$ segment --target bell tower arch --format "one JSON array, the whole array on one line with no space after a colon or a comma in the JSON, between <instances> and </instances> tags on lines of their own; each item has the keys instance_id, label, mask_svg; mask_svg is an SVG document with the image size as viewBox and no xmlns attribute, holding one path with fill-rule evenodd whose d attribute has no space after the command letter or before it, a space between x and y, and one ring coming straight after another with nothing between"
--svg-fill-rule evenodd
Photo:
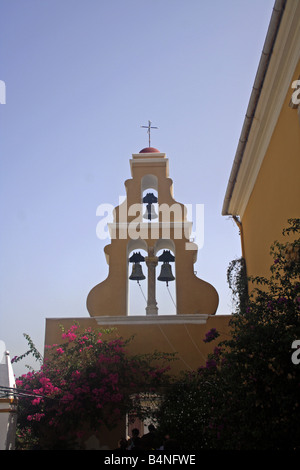
<instances>
[{"instance_id":1,"label":"bell tower arch","mask_svg":"<svg viewBox=\"0 0 300 470\"><path fill-rule=\"evenodd\" d=\"M187 220L187 211L185 206L173 198L173 182L169 176L169 161L165 154L154 148L150 147L142 150L137 154L133 154L130 162L131 178L125 181L126 199L114 209L113 222L109 226L111 241L104 249L109 268L108 277L89 292L87 299L87 307L91 317L112 316L127 316L129 312L129 282L135 282L139 273L147 279L147 295L146 316L157 315L159 310L156 297L156 287L159 282L170 283L176 279L176 315L206 314L211 315L215 314L218 304L218 295L214 287L195 275L193 267L197 257L197 246L189 241L192 223ZM144 250L146 256L142 255L139 261L134 254L140 250ZM146 312L141 308L140 316ZM134 271L130 273L130 265Z\"/></svg>"},{"instance_id":2,"label":"bell tower arch","mask_svg":"<svg viewBox=\"0 0 300 470\"><path fill-rule=\"evenodd\" d=\"M137 240L129 240L127 247L128 273L127 290L127 315L132 315L138 310L140 314L142 310L141 305L146 306L147 299L146 299L144 291L144 286L146 283L146 277L142 266L148 253L148 247L146 241L138 238ZM136 280L136 283L132 282Z\"/></svg>"}]
</instances>

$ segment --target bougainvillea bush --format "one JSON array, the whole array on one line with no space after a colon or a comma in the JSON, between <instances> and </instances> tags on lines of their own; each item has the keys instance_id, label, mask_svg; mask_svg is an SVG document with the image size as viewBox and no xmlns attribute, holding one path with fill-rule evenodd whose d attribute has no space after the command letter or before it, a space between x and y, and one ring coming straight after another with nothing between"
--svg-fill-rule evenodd
<instances>
[{"instance_id":1,"label":"bougainvillea bush","mask_svg":"<svg viewBox=\"0 0 300 470\"><path fill-rule=\"evenodd\" d=\"M156 352L146 355L129 355L128 346L133 339L126 340L105 332L89 329L81 330L79 325L73 324L68 331L62 331L62 344L48 347L46 357L39 371L29 371L15 382L20 392L18 418L17 449L29 449L35 446L40 449L71 448L78 444L86 431L99 431L103 425L108 428L113 428L126 413L134 411L147 413L139 398L145 393L158 393L168 380L168 361L172 359L171 355Z\"/></svg>"},{"instance_id":2,"label":"bougainvillea bush","mask_svg":"<svg viewBox=\"0 0 300 470\"><path fill-rule=\"evenodd\" d=\"M175 384L169 388L158 414L161 432L172 430L173 435L186 449L195 450L208 449L259 450L276 449L289 450L300 449L300 353L294 348L300 345L300 241L297 235L300 230L300 219L289 220L289 227L282 232L286 237L286 243L275 242L270 249L273 259L269 278L257 277L250 279L250 294L245 302L245 289L242 290L243 302L235 302L242 307L232 315L231 326L231 338L218 344L204 366L193 372L186 374ZM202 341L215 341L219 332L210 330Z\"/></svg>"}]
</instances>

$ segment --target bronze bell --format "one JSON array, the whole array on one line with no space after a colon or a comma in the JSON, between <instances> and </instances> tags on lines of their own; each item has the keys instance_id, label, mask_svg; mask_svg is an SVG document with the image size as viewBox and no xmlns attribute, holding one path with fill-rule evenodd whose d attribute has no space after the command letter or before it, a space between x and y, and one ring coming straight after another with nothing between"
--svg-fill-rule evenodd
<instances>
[{"instance_id":1,"label":"bronze bell","mask_svg":"<svg viewBox=\"0 0 300 470\"><path fill-rule=\"evenodd\" d=\"M145 218L149 220L152 220L158 218L158 215L157 215L153 206L154 203L157 203L158 200L156 196L152 193L147 193L145 197L143 199L143 203L146 203L146 211L143 216L143 218Z\"/></svg>"},{"instance_id":2,"label":"bronze bell","mask_svg":"<svg viewBox=\"0 0 300 470\"><path fill-rule=\"evenodd\" d=\"M130 280L134 280L138 281L146 279L142 271L142 268L139 262L137 262L133 264L132 273L129 278Z\"/></svg>"},{"instance_id":3,"label":"bronze bell","mask_svg":"<svg viewBox=\"0 0 300 470\"><path fill-rule=\"evenodd\" d=\"M156 214L154 206L151 204L147 204L145 214L144 212L143 218L150 220L152 220L158 218L158 215Z\"/></svg>"},{"instance_id":4,"label":"bronze bell","mask_svg":"<svg viewBox=\"0 0 300 470\"><path fill-rule=\"evenodd\" d=\"M167 284L168 287L168 282L176 280L172 273L171 266L168 262L164 262L162 265L161 270L161 272L158 278L156 278L160 281L165 281Z\"/></svg>"}]
</instances>

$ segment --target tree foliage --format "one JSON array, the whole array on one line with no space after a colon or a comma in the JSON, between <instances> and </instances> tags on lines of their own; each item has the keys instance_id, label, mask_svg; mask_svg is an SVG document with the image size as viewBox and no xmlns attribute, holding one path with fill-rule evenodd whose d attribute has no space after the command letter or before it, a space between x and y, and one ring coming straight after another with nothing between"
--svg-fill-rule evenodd
<instances>
[{"instance_id":1,"label":"tree foliage","mask_svg":"<svg viewBox=\"0 0 300 470\"><path fill-rule=\"evenodd\" d=\"M102 330L87 329L83 331L75 323L70 329L62 332L62 344L49 347L42 367L37 371L31 371L19 378L16 382L21 395L19 399L18 420L17 449L29 449L35 446L41 449L63 449L77 447L86 432L101 431L101 427L113 428L125 414L133 411L147 416L148 411L144 401L145 394L158 393L168 380L168 361L172 359L172 355L158 353L139 355L129 355L128 347L133 338L126 340L117 336L107 335ZM30 350L34 349L33 343L29 342Z\"/></svg>"},{"instance_id":2,"label":"tree foliage","mask_svg":"<svg viewBox=\"0 0 300 470\"><path fill-rule=\"evenodd\" d=\"M295 346L300 345L300 285L299 278L300 256L300 241L297 235L300 229L300 219L290 219L288 228L282 231L288 239L286 243L275 242L270 249L273 260L269 278L257 277L249 279L252 288L246 299L243 284L240 292L241 276L236 283L232 278L231 282L239 298L236 304L240 306L233 315L230 323L231 331L231 338L220 343L209 357L205 366L192 373L185 374L166 394L158 414L161 432L165 433L172 429L173 435L185 449L195 450L206 449L231 449L235 450L300 449L300 351L294 350ZM215 341L216 333L207 335L203 340Z\"/></svg>"}]
</instances>

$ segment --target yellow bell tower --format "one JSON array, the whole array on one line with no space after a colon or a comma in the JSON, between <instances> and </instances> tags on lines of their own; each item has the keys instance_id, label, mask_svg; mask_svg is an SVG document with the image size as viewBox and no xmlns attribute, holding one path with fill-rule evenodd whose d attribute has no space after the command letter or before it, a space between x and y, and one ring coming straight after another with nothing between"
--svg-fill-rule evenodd
<instances>
[{"instance_id":1,"label":"yellow bell tower","mask_svg":"<svg viewBox=\"0 0 300 470\"><path fill-rule=\"evenodd\" d=\"M192 223L187 220L187 208L173 199L173 183L169 176L169 161L165 154L154 148L148 147L133 155L130 164L132 178L125 181L126 199L114 211L114 220L109 226L111 243L104 248L109 270L108 277L91 290L87 298L87 308L91 317L120 317L129 315L129 282L135 282L147 278L147 299L146 312L141 308L140 315L154 316L164 314L156 300L156 282L176 282L176 315L212 315L216 313L218 302L218 294L212 285L198 278L193 271L197 255L197 245L190 241ZM144 250L145 256L141 255L139 250ZM130 265L132 270L130 275Z\"/></svg>"},{"instance_id":2,"label":"yellow bell tower","mask_svg":"<svg viewBox=\"0 0 300 470\"><path fill-rule=\"evenodd\" d=\"M206 364L207 357L218 343L228 337L230 315L216 315L218 304L218 293L212 285L197 277L194 271L194 265L197 255L197 246L191 239L192 223L187 220L187 207L175 201L173 194L173 183L169 176L169 161L165 154L154 148L147 147L130 158L131 178L125 181L126 199L113 209L113 221L109 224L110 242L104 249L106 259L109 268L107 278L92 288L87 297L88 316L72 318L46 318L45 345L57 344L61 343L61 326L67 329L76 322L81 328L104 329L112 336L118 335L124 338L135 337L128 346L130 354L145 354L154 352L175 353L176 358L170 365L172 374L176 375L183 371L193 371ZM176 310L174 314L167 313L157 300L157 283L174 285ZM147 288L145 303L139 306L137 315L130 312L129 297L130 283L142 283ZM121 431L125 429L125 421L120 422L120 427L113 431L101 434L101 446L115 447ZM203 341L207 332L212 328L216 329L220 335L217 342L209 343Z\"/></svg>"}]
</instances>

